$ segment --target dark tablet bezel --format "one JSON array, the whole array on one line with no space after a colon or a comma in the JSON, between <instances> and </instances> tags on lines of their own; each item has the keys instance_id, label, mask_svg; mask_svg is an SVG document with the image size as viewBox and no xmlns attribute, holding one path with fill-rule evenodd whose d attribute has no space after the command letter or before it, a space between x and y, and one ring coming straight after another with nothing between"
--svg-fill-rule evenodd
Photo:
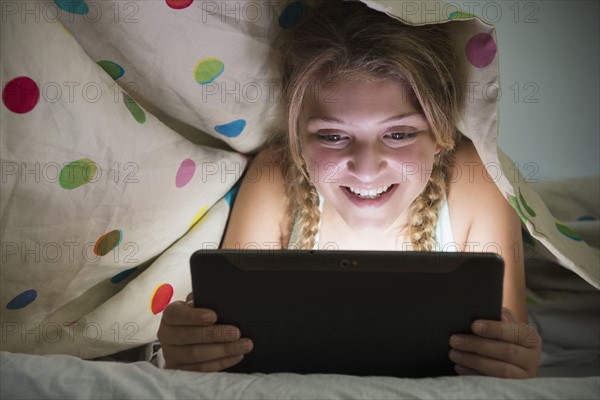
<instances>
[{"instance_id":1,"label":"dark tablet bezel","mask_svg":"<svg viewBox=\"0 0 600 400\"><path fill-rule=\"evenodd\" d=\"M244 360L227 371L245 373L258 372L333 373L359 375L382 375L412 377L455 375L449 356L449 338L452 333L468 332L470 324L475 319L500 320L504 263L501 257L492 253L362 251L260 250L199 250L190 257L195 307L214 309L218 316L217 324L230 324L239 327L243 337L250 337L254 342L254 350L246 355Z\"/></svg>"}]
</instances>

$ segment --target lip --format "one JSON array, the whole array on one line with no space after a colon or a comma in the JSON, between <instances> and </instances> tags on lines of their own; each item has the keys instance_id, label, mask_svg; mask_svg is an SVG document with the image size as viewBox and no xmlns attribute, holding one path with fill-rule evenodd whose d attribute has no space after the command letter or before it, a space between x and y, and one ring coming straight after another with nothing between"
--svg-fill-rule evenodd
<instances>
[{"instance_id":1,"label":"lip","mask_svg":"<svg viewBox=\"0 0 600 400\"><path fill-rule=\"evenodd\" d=\"M389 190L378 197L373 199L362 199L355 195L350 192L347 186L340 186L340 190L344 193L353 204L361 208L366 207L380 207L387 203L399 185L397 184L392 184Z\"/></svg>"}]
</instances>

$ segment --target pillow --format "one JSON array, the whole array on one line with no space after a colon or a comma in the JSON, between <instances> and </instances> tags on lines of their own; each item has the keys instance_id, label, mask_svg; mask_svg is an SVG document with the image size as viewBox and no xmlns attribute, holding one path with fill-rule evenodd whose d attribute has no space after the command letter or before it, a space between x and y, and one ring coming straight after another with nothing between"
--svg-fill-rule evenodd
<instances>
[{"instance_id":1,"label":"pillow","mask_svg":"<svg viewBox=\"0 0 600 400\"><path fill-rule=\"evenodd\" d=\"M47 7L55 9L57 17L72 34L91 58L105 66L121 86L129 91L130 95L162 119L166 115L198 130L221 140L240 152L251 152L261 145L280 120L277 113L280 87L279 73L269 61L269 29L277 23L276 12L272 3L263 1L221 2L185 0L167 0L139 2L78 2L58 0Z\"/></svg>"},{"instance_id":2,"label":"pillow","mask_svg":"<svg viewBox=\"0 0 600 400\"><path fill-rule=\"evenodd\" d=\"M1 292L2 350L43 354L66 353L90 359L155 340L162 309L173 299L182 299L191 290L188 260L192 252L205 246L217 247L230 209L226 196L245 169L246 157L237 153L193 144L166 126L117 85L105 70L114 71L110 66L89 58L70 34L59 22L26 18L6 13L2 25L2 108L0 148L2 187L0 200L2 245Z\"/></svg>"}]
</instances>

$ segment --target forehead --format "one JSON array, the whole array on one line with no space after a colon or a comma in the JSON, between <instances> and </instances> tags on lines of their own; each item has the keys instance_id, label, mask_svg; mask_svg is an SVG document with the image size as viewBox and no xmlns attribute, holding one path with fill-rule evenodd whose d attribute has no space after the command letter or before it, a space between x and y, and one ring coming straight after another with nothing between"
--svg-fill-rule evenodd
<instances>
[{"instance_id":1,"label":"forehead","mask_svg":"<svg viewBox=\"0 0 600 400\"><path fill-rule=\"evenodd\" d=\"M366 114L370 116L408 113L422 111L411 89L404 83L396 79L390 79L369 80L361 79L338 81L315 86L312 90L307 91L304 100L301 114L301 118L309 118L315 115L334 117L360 116Z\"/></svg>"}]
</instances>

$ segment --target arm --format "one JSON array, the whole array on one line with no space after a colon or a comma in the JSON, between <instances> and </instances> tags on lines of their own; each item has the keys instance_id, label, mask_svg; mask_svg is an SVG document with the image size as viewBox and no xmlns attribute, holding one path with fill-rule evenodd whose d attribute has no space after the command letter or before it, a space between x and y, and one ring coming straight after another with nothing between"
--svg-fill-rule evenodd
<instances>
[{"instance_id":1,"label":"arm","mask_svg":"<svg viewBox=\"0 0 600 400\"><path fill-rule=\"evenodd\" d=\"M451 348L450 357L457 365L457 373L462 374L480 374L514 378L535 377L539 368L541 349L541 337L527 322L527 314L525 290L525 280L520 219L498 188L471 143L464 143L457 151L455 160L457 169L462 172L460 179L455 179L451 187L449 198L460 212L468 216L464 226L465 247L468 244L477 251L493 251L501 255L505 262L505 270L503 286L503 312L502 321L475 321L472 326L473 335L454 335L450 342Z\"/></svg>"},{"instance_id":2,"label":"arm","mask_svg":"<svg viewBox=\"0 0 600 400\"><path fill-rule=\"evenodd\" d=\"M245 174L235 201L221 247L227 249L250 249L260 247L261 249L286 248L289 235L287 228L289 220L287 213L287 198L284 177L278 160L276 160L269 150L264 150L252 160Z\"/></svg>"},{"instance_id":3,"label":"arm","mask_svg":"<svg viewBox=\"0 0 600 400\"><path fill-rule=\"evenodd\" d=\"M478 251L496 252L503 257L505 264L505 273L503 285L503 306L511 311L519 322L527 322L527 313L525 291L525 281L520 219L498 188L493 177L490 176L473 145L469 142L462 144L457 150L455 158L456 174L451 184L449 198L450 208L456 210L461 217L467 215L464 225L464 233L460 237L466 237L463 248Z\"/></svg>"}]
</instances>

